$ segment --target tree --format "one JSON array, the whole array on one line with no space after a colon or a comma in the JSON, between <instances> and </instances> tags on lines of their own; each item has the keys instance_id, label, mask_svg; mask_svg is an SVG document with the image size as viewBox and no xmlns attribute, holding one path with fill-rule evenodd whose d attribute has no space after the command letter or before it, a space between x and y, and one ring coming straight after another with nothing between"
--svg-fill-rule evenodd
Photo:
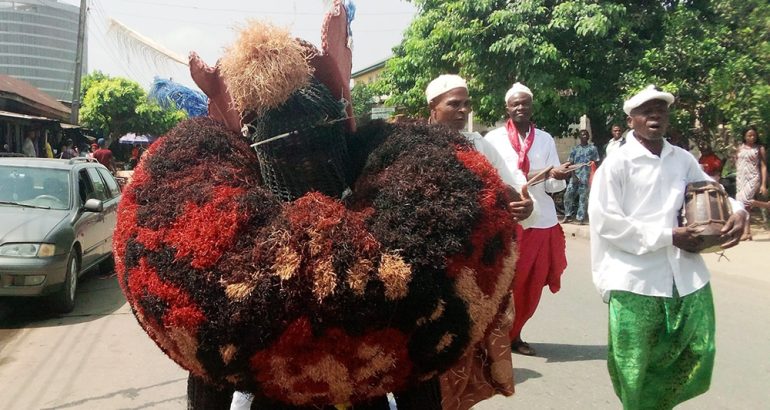
<instances>
[{"instance_id":1,"label":"tree","mask_svg":"<svg viewBox=\"0 0 770 410\"><path fill-rule=\"evenodd\" d=\"M632 91L649 83L656 83L678 96L673 124L697 139L714 141L726 129L739 138L746 126L755 125L762 129L767 129L770 117L770 3L764 0L727 0L708 2L708 7L674 7L667 15L662 28L668 38L677 41L665 41L647 51L636 69L624 78L625 89ZM719 142L730 145L726 139Z\"/></svg>"},{"instance_id":2,"label":"tree","mask_svg":"<svg viewBox=\"0 0 770 410\"><path fill-rule=\"evenodd\" d=\"M94 81L90 82L85 95L81 112L81 119L84 124L101 132L105 135L114 135L119 136L129 132L156 135L163 135L186 116L185 112L176 108L165 110L156 103L149 101L145 92L138 83L119 77L114 78L106 76L99 78L94 74Z\"/></svg>"},{"instance_id":3,"label":"tree","mask_svg":"<svg viewBox=\"0 0 770 410\"><path fill-rule=\"evenodd\" d=\"M411 113L424 115L426 110L423 91L429 80L442 73L458 73L468 80L477 118L486 123L492 123L504 117L504 94L513 82L522 81L535 91L535 122L554 134L561 134L583 114L587 113L598 124L614 114L622 100L617 85L621 74L633 68L638 55L659 36L658 28L664 8L660 2L600 1L583 0L569 1L527 0L517 1L491 0L453 0L449 1L413 0L419 9L418 15L408 29L402 42L394 51L394 57L388 63L380 86L383 93L392 95L388 103L405 107Z\"/></svg>"},{"instance_id":4,"label":"tree","mask_svg":"<svg viewBox=\"0 0 770 410\"><path fill-rule=\"evenodd\" d=\"M423 93L428 81L443 73L458 73L468 80L476 117L483 122L492 123L504 117L504 94L513 82L522 81L534 90L535 98L535 123L555 135L560 135L583 114L588 114L594 125L594 135L606 136L608 125L626 117L621 109L623 100L648 84L656 84L676 94L678 100L673 113L674 125L682 131L689 131L697 121L709 134L720 128L721 123L734 130L752 122L766 128L770 117L770 45L770 4L765 0L669 0L665 1L573 0L411 0L419 10L376 87L379 94L392 95L387 104L400 106L411 114L425 116L427 111Z\"/></svg>"},{"instance_id":5,"label":"tree","mask_svg":"<svg viewBox=\"0 0 770 410\"><path fill-rule=\"evenodd\" d=\"M368 116L371 114L371 110L375 103L375 98L377 95L376 90L371 86L367 84L356 84L351 90L351 96L354 116L357 118Z\"/></svg>"}]
</instances>

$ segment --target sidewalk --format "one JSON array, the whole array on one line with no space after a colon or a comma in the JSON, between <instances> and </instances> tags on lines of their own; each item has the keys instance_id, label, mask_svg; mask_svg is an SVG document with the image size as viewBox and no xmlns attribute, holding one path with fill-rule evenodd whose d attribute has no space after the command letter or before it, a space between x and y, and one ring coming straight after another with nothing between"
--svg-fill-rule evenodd
<instances>
[{"instance_id":1,"label":"sidewalk","mask_svg":"<svg viewBox=\"0 0 770 410\"><path fill-rule=\"evenodd\" d=\"M752 229L753 241L743 241L738 245L725 251L723 256L719 253L702 254L707 265L713 275L723 275L727 277L740 277L770 283L770 231L761 225L753 224ZM589 240L589 226L572 223L561 224L566 240L582 239Z\"/></svg>"}]
</instances>

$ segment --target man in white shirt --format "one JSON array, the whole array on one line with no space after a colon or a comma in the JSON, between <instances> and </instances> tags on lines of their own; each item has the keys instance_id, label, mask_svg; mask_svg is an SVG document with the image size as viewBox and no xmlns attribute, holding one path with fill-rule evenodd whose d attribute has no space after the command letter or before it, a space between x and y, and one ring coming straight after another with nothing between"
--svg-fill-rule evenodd
<instances>
[{"instance_id":1,"label":"man in white shirt","mask_svg":"<svg viewBox=\"0 0 770 410\"><path fill-rule=\"evenodd\" d=\"M708 390L714 362L714 313L708 271L700 254L694 252L701 241L695 228L678 227L678 216L684 201L684 194L687 183L709 180L692 155L664 140L669 123L669 106L674 100L674 96L650 86L624 103L631 131L625 144L608 157L595 173L589 207L593 280L605 302L609 302L609 319L608 368L615 390L625 409L670 408ZM734 211L722 231L726 249L738 243L747 214L737 201L732 201Z\"/></svg>"},{"instance_id":2,"label":"man in white shirt","mask_svg":"<svg viewBox=\"0 0 770 410\"><path fill-rule=\"evenodd\" d=\"M468 91L466 81L458 75L446 74L438 77L431 82L426 89L426 97L430 111L429 123L443 124L463 134L467 139L473 143L476 150L485 156L490 163L498 172L504 183L512 187L518 192L522 192L526 183L526 178L520 171L509 169L500 155L481 135L475 132L464 132L471 110L471 101ZM531 215L533 211L533 201L527 197L510 204L513 215L520 223L526 224L532 220Z\"/></svg>"},{"instance_id":3,"label":"man in white shirt","mask_svg":"<svg viewBox=\"0 0 770 410\"><path fill-rule=\"evenodd\" d=\"M617 124L614 124L611 129L612 139L605 145L604 150L604 158L608 157L614 151L625 144L626 138L623 134L623 130L621 126Z\"/></svg>"},{"instance_id":4,"label":"man in white shirt","mask_svg":"<svg viewBox=\"0 0 770 410\"><path fill-rule=\"evenodd\" d=\"M35 142L36 136L34 131L28 131L22 145L22 154L27 157L37 157L35 146Z\"/></svg>"},{"instance_id":5,"label":"man in white shirt","mask_svg":"<svg viewBox=\"0 0 770 410\"><path fill-rule=\"evenodd\" d=\"M544 183L531 187L529 192L535 203L536 218L530 226L523 230L519 240L519 258L517 262L514 283L514 293L515 315L513 327L509 335L512 342L512 349L520 354L535 355L534 349L521 339L521 331L524 325L533 315L540 301L543 287L547 285L552 292L556 293L560 288L560 277L567 265L564 234L558 222L554 202L548 194L566 189L566 180L570 174L565 170L569 163L560 164L554 140L547 132L536 128L531 121L533 95L530 89L520 83L516 83L506 94L505 99L509 119L506 126L490 131L485 138L500 154L511 172L519 171L530 177L550 166L553 167Z\"/></svg>"},{"instance_id":6,"label":"man in white shirt","mask_svg":"<svg viewBox=\"0 0 770 410\"><path fill-rule=\"evenodd\" d=\"M508 343L507 336L512 324L510 314L501 314L494 324L492 329L478 346L467 353L456 366L440 376L440 395L444 407L456 407L456 403L462 403L466 408L495 394L512 395L514 387L511 353ZM526 194L526 177L519 171L509 169L497 151L476 132L464 132L471 109L471 102L465 80L456 75L442 75L430 82L426 90L426 98L430 111L429 123L443 124L463 134L498 172L503 182L521 193L523 198L509 204L514 217L521 224L530 223L533 218L533 202ZM511 191L514 197L519 195Z\"/></svg>"}]
</instances>

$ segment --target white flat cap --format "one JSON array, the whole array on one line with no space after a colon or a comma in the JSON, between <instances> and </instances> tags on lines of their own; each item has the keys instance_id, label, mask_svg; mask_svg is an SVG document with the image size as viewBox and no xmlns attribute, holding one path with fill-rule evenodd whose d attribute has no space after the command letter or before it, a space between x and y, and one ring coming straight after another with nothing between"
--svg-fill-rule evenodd
<instances>
[{"instance_id":1,"label":"white flat cap","mask_svg":"<svg viewBox=\"0 0 770 410\"><path fill-rule=\"evenodd\" d=\"M505 103L507 103L511 96L517 93L523 93L528 95L533 98L533 93L528 87L521 83L517 82L506 92L505 97Z\"/></svg>"},{"instance_id":2,"label":"white flat cap","mask_svg":"<svg viewBox=\"0 0 770 410\"><path fill-rule=\"evenodd\" d=\"M660 91L654 85L650 85L624 102L623 109L626 114L630 115L632 110L651 100L662 100L666 102L669 107L674 102L675 98L671 93Z\"/></svg>"},{"instance_id":3,"label":"white flat cap","mask_svg":"<svg viewBox=\"0 0 770 410\"><path fill-rule=\"evenodd\" d=\"M452 74L444 74L431 81L428 85L425 92L428 104L435 98L455 88L463 88L467 90L467 83L462 77Z\"/></svg>"}]
</instances>

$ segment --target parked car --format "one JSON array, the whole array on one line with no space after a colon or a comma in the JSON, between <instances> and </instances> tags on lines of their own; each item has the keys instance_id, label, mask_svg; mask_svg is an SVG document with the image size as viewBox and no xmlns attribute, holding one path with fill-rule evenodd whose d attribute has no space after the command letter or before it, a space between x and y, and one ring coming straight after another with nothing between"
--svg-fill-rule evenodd
<instances>
[{"instance_id":1,"label":"parked car","mask_svg":"<svg viewBox=\"0 0 770 410\"><path fill-rule=\"evenodd\" d=\"M107 169L93 158L53 159L0 157L0 297L46 297L55 310L64 313L72 311L75 305L75 298L78 281L84 272L101 265L111 265L112 251L112 237L116 222L117 207L121 196L119 185Z\"/></svg>"}]
</instances>

